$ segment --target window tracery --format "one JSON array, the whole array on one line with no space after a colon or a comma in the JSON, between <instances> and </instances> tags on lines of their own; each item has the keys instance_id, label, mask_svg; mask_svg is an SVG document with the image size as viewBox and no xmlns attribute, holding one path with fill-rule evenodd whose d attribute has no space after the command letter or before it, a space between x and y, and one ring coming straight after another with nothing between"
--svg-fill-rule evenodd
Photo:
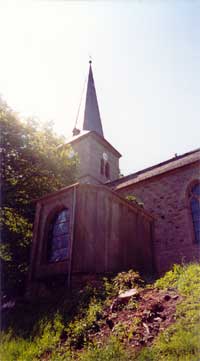
<instances>
[{"instance_id":1,"label":"window tracery","mask_svg":"<svg viewBox=\"0 0 200 361\"><path fill-rule=\"evenodd\" d=\"M70 238L70 215L69 210L66 208L56 214L50 224L48 234L48 261L51 262L56 262L61 261L67 258L68 249Z\"/></svg>"},{"instance_id":2,"label":"window tracery","mask_svg":"<svg viewBox=\"0 0 200 361\"><path fill-rule=\"evenodd\" d=\"M195 241L196 243L200 243L200 182L199 182L190 187L189 195L190 205L190 206L193 224L194 229Z\"/></svg>"}]
</instances>

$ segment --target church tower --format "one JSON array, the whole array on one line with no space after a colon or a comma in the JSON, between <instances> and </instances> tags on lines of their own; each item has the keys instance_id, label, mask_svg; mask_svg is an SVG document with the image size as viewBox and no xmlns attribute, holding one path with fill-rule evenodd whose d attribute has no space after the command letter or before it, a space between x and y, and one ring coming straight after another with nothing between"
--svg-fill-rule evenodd
<instances>
[{"instance_id":1,"label":"church tower","mask_svg":"<svg viewBox=\"0 0 200 361\"><path fill-rule=\"evenodd\" d=\"M80 183L102 184L119 178L119 159L121 155L104 137L103 129L100 114L97 98L93 75L91 60L89 63L89 72L87 86L84 116L82 129L80 130L75 127L73 130L73 137L68 142L76 153L78 153L79 159L78 179Z\"/></svg>"}]
</instances>

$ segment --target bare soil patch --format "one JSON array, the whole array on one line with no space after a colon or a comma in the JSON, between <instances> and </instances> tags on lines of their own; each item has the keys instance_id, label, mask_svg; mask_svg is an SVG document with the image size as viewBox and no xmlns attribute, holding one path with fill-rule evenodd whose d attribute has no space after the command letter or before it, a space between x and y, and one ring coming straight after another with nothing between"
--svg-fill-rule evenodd
<instances>
[{"instance_id":1,"label":"bare soil patch","mask_svg":"<svg viewBox=\"0 0 200 361\"><path fill-rule=\"evenodd\" d=\"M113 304L108 308L104 310L103 319L103 323L97 323L95 331L95 325L93 330L89 335L90 340L94 340L101 344L111 335L117 335L124 343L128 343L131 347L139 348L145 345L147 346L151 344L159 332L163 331L171 324L175 321L176 304L181 301L182 298L174 288L167 291L167 292L152 288L153 289L148 288L143 290L131 298L127 304L116 304L114 308L115 300L113 300ZM131 309L131 302L133 302L133 309Z\"/></svg>"}]
</instances>

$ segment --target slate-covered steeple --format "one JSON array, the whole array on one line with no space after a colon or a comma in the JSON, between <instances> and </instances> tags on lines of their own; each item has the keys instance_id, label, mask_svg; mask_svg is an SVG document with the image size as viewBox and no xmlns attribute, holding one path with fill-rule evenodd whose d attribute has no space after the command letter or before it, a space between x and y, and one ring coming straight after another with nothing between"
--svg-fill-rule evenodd
<instances>
[{"instance_id":1,"label":"slate-covered steeple","mask_svg":"<svg viewBox=\"0 0 200 361\"><path fill-rule=\"evenodd\" d=\"M89 69L89 73L87 87L86 98L85 109L84 114L83 129L84 130L94 131L103 137L104 137L103 132L103 131L97 99L93 75L91 63L92 63L90 59L89 64L90 64Z\"/></svg>"}]
</instances>

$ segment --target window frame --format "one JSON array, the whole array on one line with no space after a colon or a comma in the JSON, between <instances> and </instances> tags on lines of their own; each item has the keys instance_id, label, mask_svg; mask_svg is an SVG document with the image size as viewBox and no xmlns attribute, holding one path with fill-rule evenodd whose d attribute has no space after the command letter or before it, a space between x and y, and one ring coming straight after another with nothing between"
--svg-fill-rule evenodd
<instances>
[{"instance_id":1,"label":"window frame","mask_svg":"<svg viewBox=\"0 0 200 361\"><path fill-rule=\"evenodd\" d=\"M59 206L61 207L56 207L47 217L45 223L46 223L45 227L44 240L45 238L44 246L43 259L43 263L47 264L57 264L62 262L66 262L69 258L70 249L71 239L71 215L70 208L65 206ZM51 225L59 214L60 213L65 210L67 210L69 213L69 219L68 223L69 231L69 239L68 244L66 257L60 260L56 261L50 260L49 257L49 248L50 244L49 235Z\"/></svg>"},{"instance_id":2,"label":"window frame","mask_svg":"<svg viewBox=\"0 0 200 361\"><path fill-rule=\"evenodd\" d=\"M190 221L190 227L192 235L192 240L193 244L200 246L200 239L199 241L196 237L195 225L194 225L192 209L191 204L191 200L193 197L195 198L193 194L192 195L192 190L196 185L200 184L200 180L198 179L197 179L193 181L189 184L187 191L187 199L188 209ZM200 201L200 196L199 198L199 203Z\"/></svg>"},{"instance_id":3,"label":"window frame","mask_svg":"<svg viewBox=\"0 0 200 361\"><path fill-rule=\"evenodd\" d=\"M103 158L101 158L100 165L100 174L104 176L105 174L105 163Z\"/></svg>"},{"instance_id":4,"label":"window frame","mask_svg":"<svg viewBox=\"0 0 200 361\"><path fill-rule=\"evenodd\" d=\"M106 161L105 168L105 177L108 179L110 179L110 164L107 162Z\"/></svg>"}]
</instances>

